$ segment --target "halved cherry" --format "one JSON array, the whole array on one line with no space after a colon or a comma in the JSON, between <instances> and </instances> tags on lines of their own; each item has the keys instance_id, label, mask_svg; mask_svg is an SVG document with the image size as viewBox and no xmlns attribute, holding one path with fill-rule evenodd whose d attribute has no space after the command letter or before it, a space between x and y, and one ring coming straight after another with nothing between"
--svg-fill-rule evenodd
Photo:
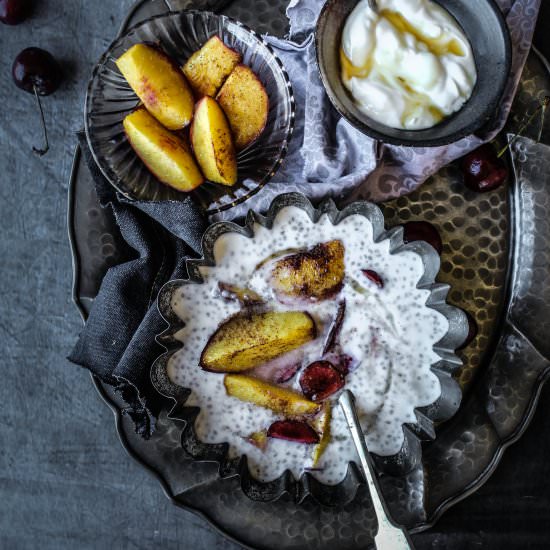
<instances>
[{"instance_id":1,"label":"halved cherry","mask_svg":"<svg viewBox=\"0 0 550 550\"><path fill-rule=\"evenodd\" d=\"M291 380L296 374L301 367L301 363L295 363L297 364L292 364L284 367L276 372L274 379L274 383L280 384L285 383Z\"/></svg>"},{"instance_id":2,"label":"halved cherry","mask_svg":"<svg viewBox=\"0 0 550 550\"><path fill-rule=\"evenodd\" d=\"M300 379L300 385L305 396L314 401L322 401L343 388L345 382L344 377L341 372L334 367L329 361L318 361L309 365L304 371Z\"/></svg>"},{"instance_id":3,"label":"halved cherry","mask_svg":"<svg viewBox=\"0 0 550 550\"><path fill-rule=\"evenodd\" d=\"M468 320L469 328L467 337L465 341L457 350L459 351L465 349L476 337L478 333L478 327L477 323L471 314L466 311L464 311Z\"/></svg>"},{"instance_id":4,"label":"halved cherry","mask_svg":"<svg viewBox=\"0 0 550 550\"><path fill-rule=\"evenodd\" d=\"M323 350L323 355L329 353L335 346L337 342L342 326L344 319L345 314L346 304L345 300L339 303L337 312L326 339Z\"/></svg>"},{"instance_id":5,"label":"halved cherry","mask_svg":"<svg viewBox=\"0 0 550 550\"><path fill-rule=\"evenodd\" d=\"M373 283L381 289L384 288L384 282L382 278L376 271L368 269L362 269L361 271L369 281Z\"/></svg>"},{"instance_id":6,"label":"halved cherry","mask_svg":"<svg viewBox=\"0 0 550 550\"><path fill-rule=\"evenodd\" d=\"M315 430L308 424L304 422L295 420L275 421L269 428L267 433L268 437L301 443L308 444L315 444L319 442L319 436Z\"/></svg>"},{"instance_id":7,"label":"halved cherry","mask_svg":"<svg viewBox=\"0 0 550 550\"><path fill-rule=\"evenodd\" d=\"M431 223L423 221L411 221L403 225L404 233L403 237L406 244L415 241L424 241L429 244L441 255L443 248L442 240L438 231Z\"/></svg>"}]
</instances>

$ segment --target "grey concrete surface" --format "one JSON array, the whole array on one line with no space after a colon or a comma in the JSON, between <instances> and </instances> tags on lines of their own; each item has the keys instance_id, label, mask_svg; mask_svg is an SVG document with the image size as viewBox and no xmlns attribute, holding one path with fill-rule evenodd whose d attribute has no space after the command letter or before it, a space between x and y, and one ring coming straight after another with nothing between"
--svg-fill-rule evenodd
<instances>
[{"instance_id":1,"label":"grey concrete surface","mask_svg":"<svg viewBox=\"0 0 550 550\"><path fill-rule=\"evenodd\" d=\"M65 359L82 324L70 298L71 264L66 228L66 196L75 132L81 126L83 97L91 67L113 38L130 1L41 0L29 22L17 27L0 26L0 341L3 380L0 384L0 549L120 549L149 548L206 550L235 548L200 519L171 505L157 483L125 454L115 434L112 415L94 391L87 373L69 364ZM550 452L550 388L546 388L534 422L521 443L507 452L496 474L482 490L449 512L434 530L415 538L417 548L547 548L550 544L550 500L550 461L544 460ZM46 48L61 60L67 76L61 89L43 101L53 149L42 159L31 154L32 145L40 145L41 135L33 97L16 89L10 78L11 62L20 49L31 45Z\"/></svg>"}]
</instances>

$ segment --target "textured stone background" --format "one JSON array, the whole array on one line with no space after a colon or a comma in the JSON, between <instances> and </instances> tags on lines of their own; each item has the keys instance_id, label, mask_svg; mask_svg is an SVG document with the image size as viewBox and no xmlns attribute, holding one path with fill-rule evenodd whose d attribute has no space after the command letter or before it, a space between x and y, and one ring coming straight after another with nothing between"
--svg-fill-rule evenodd
<instances>
[{"instance_id":1,"label":"textured stone background","mask_svg":"<svg viewBox=\"0 0 550 550\"><path fill-rule=\"evenodd\" d=\"M91 67L115 35L118 24L131 4L130 0L41 0L31 20L19 27L0 27L0 167L0 339L3 378L0 389L0 549L120 549L149 548L206 550L213 548L235 548L200 519L169 504L159 485L127 456L116 438L112 415L93 390L88 374L68 364L65 359L82 324L70 298L71 264L66 231L66 196L75 132L82 124L82 101ZM433 530L414 538L418 549L506 548L510 549L549 548L550 540L550 390L545 388L537 414L521 443L509 450L488 485L449 512ZM17 90L9 78L13 58L22 48L33 45L46 48L62 61L67 77L60 91L43 101L53 149L41 160L31 153L32 144L40 145L40 133L33 97ZM543 2L538 43L550 57L550 42L542 31L550 23L550 2Z\"/></svg>"}]
</instances>

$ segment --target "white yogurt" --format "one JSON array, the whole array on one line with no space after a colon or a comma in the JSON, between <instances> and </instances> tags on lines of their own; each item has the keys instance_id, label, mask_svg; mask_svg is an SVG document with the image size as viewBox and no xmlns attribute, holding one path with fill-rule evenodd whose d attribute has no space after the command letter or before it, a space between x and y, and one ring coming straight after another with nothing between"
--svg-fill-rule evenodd
<instances>
[{"instance_id":1,"label":"white yogurt","mask_svg":"<svg viewBox=\"0 0 550 550\"><path fill-rule=\"evenodd\" d=\"M215 244L216 267L201 267L204 285L184 285L174 294L172 307L186 325L177 335L184 347L174 354L168 365L169 378L175 383L191 389L192 393L187 404L201 407L195 426L198 437L208 443L229 442L231 456L247 455L252 474L261 480L273 480L289 468L297 478L307 468L311 467L313 446L271 439L264 453L245 440L253 432L264 430L282 416L227 395L223 383L224 375L203 371L198 365L201 352L220 323L239 310L238 304L223 301L216 293L218 281L244 286L248 284L264 294L269 292L260 276L253 274L257 263L275 253L293 247L306 248L335 239L341 240L345 248L346 281L339 297L304 307L318 323L319 337L299 351L304 367L311 361L320 359L324 338L342 297L346 298L346 314L339 340L344 352L353 355L359 365L346 378L346 387L354 392L370 450L381 455L392 455L399 451L403 443L402 423L415 422L414 408L433 403L440 395L439 381L429 368L438 358L432 347L448 331L448 323L441 314L425 306L430 291L415 288L424 271L420 257L412 252L389 254L389 240L374 244L371 223L361 215L350 216L335 227L325 215L316 224L299 208L285 208L278 215L271 230L255 225L253 239L237 234L224 234ZM345 476L349 461L358 459L343 416L336 404L337 395L334 399L331 441L313 475L324 483L336 484ZM386 286L381 290L367 282L361 269L373 269L382 276ZM367 295L357 292L350 283L353 278L369 290ZM286 385L299 391L299 374ZM281 310L290 308L274 302L269 306Z\"/></svg>"},{"instance_id":2,"label":"white yogurt","mask_svg":"<svg viewBox=\"0 0 550 550\"><path fill-rule=\"evenodd\" d=\"M347 19L342 36L342 79L361 110L369 117L388 126L400 129L417 130L432 127L446 117L459 110L471 96L477 79L476 67L470 43L454 18L445 10L431 0L377 0L379 9L377 14L368 5L368 0L361 0Z\"/></svg>"}]
</instances>

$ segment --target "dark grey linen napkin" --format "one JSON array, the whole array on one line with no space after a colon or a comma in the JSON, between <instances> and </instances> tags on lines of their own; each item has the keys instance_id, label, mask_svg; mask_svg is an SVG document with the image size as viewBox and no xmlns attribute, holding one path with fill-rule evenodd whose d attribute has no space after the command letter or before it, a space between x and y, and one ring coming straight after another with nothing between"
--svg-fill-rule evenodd
<instances>
[{"instance_id":1,"label":"dark grey linen napkin","mask_svg":"<svg viewBox=\"0 0 550 550\"><path fill-rule=\"evenodd\" d=\"M150 382L150 366L162 352L154 337L168 327L156 309L156 299L161 286L168 281L186 276L185 259L201 254L201 238L208 223L201 210L190 197L182 201L157 203L153 202L128 201L114 190L98 169L89 150L85 136L81 132L79 140L86 162L92 174L101 206L112 209L122 236L130 251L130 260L109 269L105 276L85 327L69 357L70 361L88 369L106 383L119 390L128 405L123 412L131 416L139 433L147 438L154 430L154 420L162 405L162 399Z\"/></svg>"}]
</instances>

